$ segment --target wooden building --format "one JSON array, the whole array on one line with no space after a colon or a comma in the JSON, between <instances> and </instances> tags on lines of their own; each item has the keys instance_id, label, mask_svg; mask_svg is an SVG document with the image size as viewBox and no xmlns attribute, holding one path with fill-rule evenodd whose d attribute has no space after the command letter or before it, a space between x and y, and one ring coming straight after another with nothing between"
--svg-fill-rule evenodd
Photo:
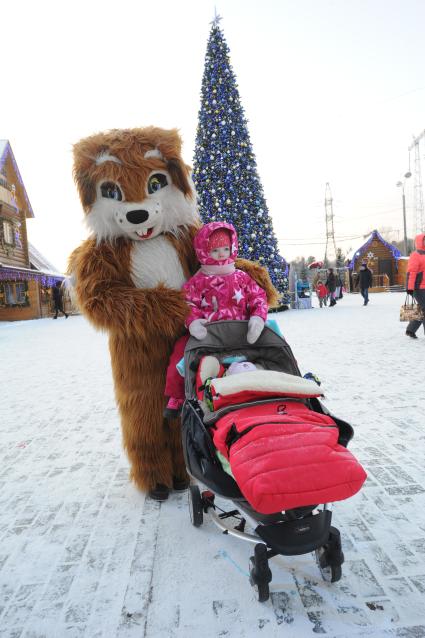
<instances>
[{"instance_id":1,"label":"wooden building","mask_svg":"<svg viewBox=\"0 0 425 638\"><path fill-rule=\"evenodd\" d=\"M51 288L58 281L64 281L64 275L60 273L28 242L26 220L35 217L9 142L5 140L0 140L0 321L7 321L31 319L52 315L52 299Z\"/></svg>"},{"instance_id":2,"label":"wooden building","mask_svg":"<svg viewBox=\"0 0 425 638\"><path fill-rule=\"evenodd\" d=\"M349 253L346 258L346 265L349 271L350 289L352 291L357 289L358 272L362 263L366 262L373 275L373 282L372 291L383 291L388 290L390 286L404 285L405 273L405 260L402 256L400 251L393 245L385 241L378 231L374 230L366 240L363 245Z\"/></svg>"}]
</instances>

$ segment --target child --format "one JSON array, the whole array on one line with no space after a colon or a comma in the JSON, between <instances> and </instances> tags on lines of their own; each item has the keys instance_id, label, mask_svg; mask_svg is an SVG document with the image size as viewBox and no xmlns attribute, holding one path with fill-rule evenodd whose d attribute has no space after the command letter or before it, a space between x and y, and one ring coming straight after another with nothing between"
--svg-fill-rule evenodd
<instances>
[{"instance_id":1,"label":"child","mask_svg":"<svg viewBox=\"0 0 425 638\"><path fill-rule=\"evenodd\" d=\"M326 287L323 282L319 280L316 287L316 292L319 302L320 308L322 308L323 304L327 307L327 299L328 291Z\"/></svg>"},{"instance_id":2,"label":"child","mask_svg":"<svg viewBox=\"0 0 425 638\"><path fill-rule=\"evenodd\" d=\"M255 343L263 330L268 310L266 293L248 274L235 268L235 261L237 257L237 235L233 225L223 222L212 222L202 227L195 237L193 245L202 268L184 284L183 288L190 310L186 323L190 334L201 341L207 334L206 323L223 320L249 320L247 336L248 343ZM165 394L170 397L163 415L169 418L178 417L184 398L183 385L175 366L182 355L187 338L183 338L177 342L168 367Z\"/></svg>"}]
</instances>

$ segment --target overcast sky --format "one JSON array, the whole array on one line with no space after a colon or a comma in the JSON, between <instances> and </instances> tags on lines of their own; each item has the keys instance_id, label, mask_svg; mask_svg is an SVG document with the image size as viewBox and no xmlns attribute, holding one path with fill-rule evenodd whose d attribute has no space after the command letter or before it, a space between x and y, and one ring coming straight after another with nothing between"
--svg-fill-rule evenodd
<instances>
[{"instance_id":1,"label":"overcast sky","mask_svg":"<svg viewBox=\"0 0 425 638\"><path fill-rule=\"evenodd\" d=\"M425 0L216 0L163 0L159 2L140 0L74 0L70 2L16 0L2 4L0 37L2 56L0 87L0 137L10 141L36 217L28 223L30 241L62 270L70 252L85 236L82 211L72 179L71 145L84 136L104 129L150 125L180 128L184 141L185 161L192 162L206 46L215 4L223 19L220 23L229 46L261 179L283 256L289 260L299 255L323 257L325 236L324 209L325 183L330 182L333 195L337 244L347 250L363 242L362 237L343 240L338 238L360 236L383 226L394 228L402 239L401 191L395 184L408 169L408 146L425 128ZM406 184L408 235L413 234L413 178Z\"/></svg>"}]
</instances>

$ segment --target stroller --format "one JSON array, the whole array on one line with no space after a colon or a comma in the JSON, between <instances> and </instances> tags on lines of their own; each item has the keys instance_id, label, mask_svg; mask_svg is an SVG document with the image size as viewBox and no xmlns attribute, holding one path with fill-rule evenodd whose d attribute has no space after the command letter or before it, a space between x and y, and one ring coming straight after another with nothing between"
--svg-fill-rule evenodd
<instances>
[{"instance_id":1,"label":"stroller","mask_svg":"<svg viewBox=\"0 0 425 638\"><path fill-rule=\"evenodd\" d=\"M265 405L276 400L276 396L219 408L214 412L205 411L196 393L196 375L201 358L210 354L222 361L230 357L243 357L265 369L288 373L302 378L297 363L287 342L267 325L257 342L251 345L246 342L247 321L219 321L208 325L208 335L202 342L190 337L185 350L185 401L182 412L182 426L183 448L187 470L191 477L206 487L202 492L196 484L191 484L189 490L189 507L191 522L196 528L203 524L204 513L210 515L215 524L225 533L254 544L254 551L249 562L250 584L255 588L259 602L265 602L269 597L269 584L273 577L267 561L277 555L291 556L315 552L317 562L323 578L331 583L341 579L341 566L344 561L339 530L331 525L332 513L329 504L304 506L267 514L256 511L246 499L232 476L224 470L212 438L212 429L217 421L227 414L248 407ZM353 429L348 423L331 415L317 398L300 399L309 409L319 414L331 416L338 429L338 443L345 448L353 435ZM215 504L215 494L233 502L233 508L225 512ZM254 528L254 534L245 532L247 519Z\"/></svg>"}]
</instances>

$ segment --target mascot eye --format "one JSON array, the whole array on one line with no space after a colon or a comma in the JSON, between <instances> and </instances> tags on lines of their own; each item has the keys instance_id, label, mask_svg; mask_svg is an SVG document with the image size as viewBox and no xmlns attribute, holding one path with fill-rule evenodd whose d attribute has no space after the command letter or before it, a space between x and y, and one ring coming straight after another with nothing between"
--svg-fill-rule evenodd
<instances>
[{"instance_id":1,"label":"mascot eye","mask_svg":"<svg viewBox=\"0 0 425 638\"><path fill-rule=\"evenodd\" d=\"M115 183L111 182L106 182L101 184L100 190L101 190L102 197L116 200L121 202L122 198L122 193L119 187Z\"/></svg>"},{"instance_id":2,"label":"mascot eye","mask_svg":"<svg viewBox=\"0 0 425 638\"><path fill-rule=\"evenodd\" d=\"M149 178L148 185L148 194L152 194L158 191L168 185L167 177L163 174L158 173L153 175Z\"/></svg>"}]
</instances>

